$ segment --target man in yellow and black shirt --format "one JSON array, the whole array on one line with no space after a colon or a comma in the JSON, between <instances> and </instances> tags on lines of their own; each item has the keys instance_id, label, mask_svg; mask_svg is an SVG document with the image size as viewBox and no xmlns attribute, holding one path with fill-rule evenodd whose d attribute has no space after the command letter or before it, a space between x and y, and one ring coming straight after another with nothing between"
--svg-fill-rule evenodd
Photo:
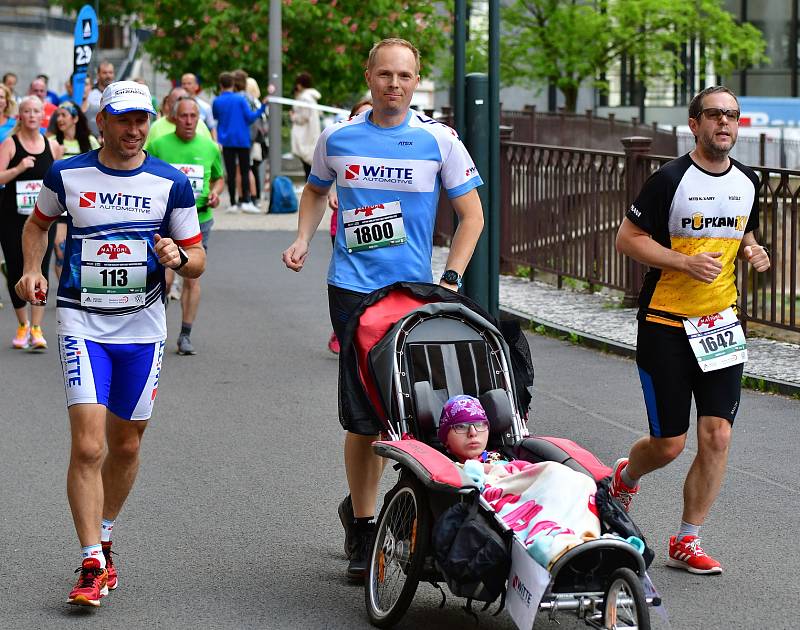
<instances>
[{"instance_id":1,"label":"man in yellow and black shirt","mask_svg":"<svg viewBox=\"0 0 800 630\"><path fill-rule=\"evenodd\" d=\"M706 364L709 357L691 346L689 335L703 326L712 327L715 321L726 322L726 329L740 328L735 315L735 263L737 256L748 261L759 272L771 266L766 249L758 245L753 232L758 228L757 192L760 181L753 170L728 157L738 137L739 102L734 94L725 87L708 87L695 96L689 107L689 126L696 139L695 150L664 165L648 179L618 230L617 250L649 266L639 298L637 361L648 417L650 435L635 442L628 457L615 462L611 491L628 508L642 476L668 464L683 451L689 426L691 400L694 395L698 418L698 453L685 480L683 513L680 528L670 540L667 564L697 574L721 573L721 564L706 554L699 545L699 530L718 494L724 477L733 422L739 405L744 352Z\"/></svg>"}]
</instances>

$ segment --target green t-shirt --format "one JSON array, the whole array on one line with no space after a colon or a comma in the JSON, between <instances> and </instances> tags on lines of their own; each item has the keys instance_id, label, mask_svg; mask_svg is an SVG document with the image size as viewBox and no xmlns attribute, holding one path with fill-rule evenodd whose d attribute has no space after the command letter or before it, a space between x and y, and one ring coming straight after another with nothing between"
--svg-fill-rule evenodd
<instances>
[{"instance_id":1,"label":"green t-shirt","mask_svg":"<svg viewBox=\"0 0 800 630\"><path fill-rule=\"evenodd\" d=\"M165 135L174 133L175 129L175 124L170 121L165 116L158 119L151 124L147 139L143 148L149 151L152 142ZM211 138L211 134L208 128L201 118L197 123L196 135Z\"/></svg>"},{"instance_id":2,"label":"green t-shirt","mask_svg":"<svg viewBox=\"0 0 800 630\"><path fill-rule=\"evenodd\" d=\"M189 179L195 194L195 201L198 208L198 219L200 223L204 223L212 219L212 209L206 205L210 187L210 181L222 178L223 174L220 152L216 143L209 138L197 135L189 142L185 142L174 133L161 136L152 142L148 151L151 155L167 162L185 173Z\"/></svg>"}]
</instances>

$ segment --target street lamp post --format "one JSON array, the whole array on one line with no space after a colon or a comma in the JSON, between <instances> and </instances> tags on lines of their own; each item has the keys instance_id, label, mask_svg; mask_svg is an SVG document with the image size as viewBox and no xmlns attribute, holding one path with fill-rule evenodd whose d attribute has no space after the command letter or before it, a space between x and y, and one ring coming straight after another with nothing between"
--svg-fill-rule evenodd
<instances>
[{"instance_id":1,"label":"street lamp post","mask_svg":"<svg viewBox=\"0 0 800 630\"><path fill-rule=\"evenodd\" d=\"M269 15L269 36L268 59L269 82L268 92L269 96L282 97L282 29L281 0L270 0ZM281 174L282 146L281 136L282 128L282 106L277 103L269 102L269 135L270 148L269 153L270 183Z\"/></svg>"}]
</instances>

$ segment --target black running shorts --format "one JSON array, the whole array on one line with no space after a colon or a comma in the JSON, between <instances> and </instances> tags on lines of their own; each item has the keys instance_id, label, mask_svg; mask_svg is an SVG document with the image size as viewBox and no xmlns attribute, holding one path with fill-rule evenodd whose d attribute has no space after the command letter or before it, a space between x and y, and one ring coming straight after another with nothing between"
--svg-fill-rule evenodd
<instances>
[{"instance_id":1,"label":"black running shorts","mask_svg":"<svg viewBox=\"0 0 800 630\"><path fill-rule=\"evenodd\" d=\"M647 411L650 433L654 437L675 437L685 434L689 430L691 401L693 395L698 416L713 416L726 419L733 424L740 402L743 363L706 373L701 370L693 353L683 328L647 322L639 321L637 339L637 363Z\"/></svg>"},{"instance_id":2,"label":"black running shorts","mask_svg":"<svg viewBox=\"0 0 800 630\"><path fill-rule=\"evenodd\" d=\"M343 376L343 371L340 367L338 391L340 416L339 420L345 430L357 434L369 436L378 435L384 428L362 393L358 391L359 387L357 383L348 382L344 387L341 380L350 376L349 370ZM367 294L328 285L329 312L332 326L337 337L341 342L347 324L352 314ZM342 413L342 409L346 409L347 413Z\"/></svg>"}]
</instances>

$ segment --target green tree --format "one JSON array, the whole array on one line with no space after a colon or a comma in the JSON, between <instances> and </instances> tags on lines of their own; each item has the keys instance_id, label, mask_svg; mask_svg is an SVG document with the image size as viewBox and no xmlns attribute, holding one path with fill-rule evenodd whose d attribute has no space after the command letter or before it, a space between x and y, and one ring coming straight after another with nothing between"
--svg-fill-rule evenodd
<instances>
[{"instance_id":1,"label":"green tree","mask_svg":"<svg viewBox=\"0 0 800 630\"><path fill-rule=\"evenodd\" d=\"M539 85L553 84L564 94L567 111L575 111L579 87L589 82L601 89L607 89L607 84L598 79L624 56L635 60L635 77L645 85L652 85L655 81L671 83L676 81L683 69L679 51L691 42L698 42L703 53L700 67L711 61L715 74L728 75L735 69L765 61L765 43L759 31L750 24L737 24L730 13L723 9L721 0L517 0L503 12L502 72L505 82Z\"/></svg>"},{"instance_id":2,"label":"green tree","mask_svg":"<svg viewBox=\"0 0 800 630\"><path fill-rule=\"evenodd\" d=\"M449 15L439 4L421 0L282 0L284 94L291 94L293 79L301 71L310 71L325 103L348 104L366 90L363 73L368 52L375 42L386 37L401 37L414 43L420 50L423 62L422 74L431 74L428 62L446 44ZM185 72L195 72L207 85L214 84L220 71L243 68L263 85L267 76L268 62L269 1L248 0L118 0L113 3L101 3L100 20L124 22L153 30L154 35L143 44L158 68L173 79ZM85 4L85 0L50 0L73 11Z\"/></svg>"}]
</instances>

